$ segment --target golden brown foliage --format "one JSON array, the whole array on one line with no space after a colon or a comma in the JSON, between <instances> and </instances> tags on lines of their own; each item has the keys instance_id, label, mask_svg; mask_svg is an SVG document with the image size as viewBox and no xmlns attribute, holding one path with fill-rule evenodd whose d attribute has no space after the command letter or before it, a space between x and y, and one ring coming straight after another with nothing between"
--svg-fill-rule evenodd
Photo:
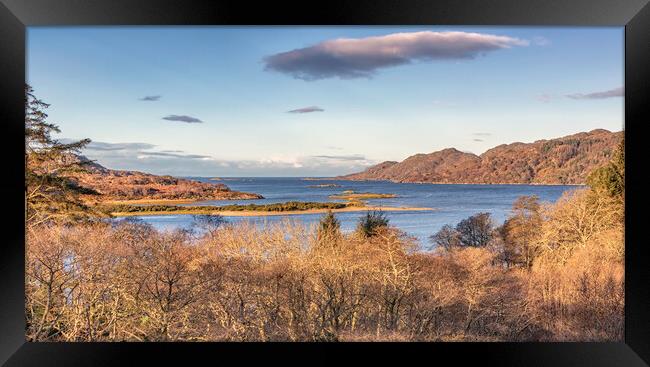
<instances>
[{"instance_id":1,"label":"golden brown foliage","mask_svg":"<svg viewBox=\"0 0 650 367\"><path fill-rule=\"evenodd\" d=\"M428 252L417 251L414 241L393 228L382 228L370 237L343 233L330 243L316 230L291 221L262 227L251 224L223 225L198 237L186 232L159 232L137 222L32 228L28 234L27 275L27 335L30 340L89 341L218 340L241 341L345 341L380 340L469 341L576 340L622 340L624 295L622 225L620 207L588 191L578 191L563 198L556 205L542 208L543 221L532 245L537 249L531 266L504 266L499 242L482 248L451 248Z\"/></svg>"},{"instance_id":2,"label":"golden brown foliage","mask_svg":"<svg viewBox=\"0 0 650 367\"><path fill-rule=\"evenodd\" d=\"M540 253L535 260L529 278L528 296L535 308L536 317L545 329L554 331L544 339L563 340L583 340L598 341L623 339L624 311L624 238L622 201L602 193L589 190L578 190L567 194L554 205L545 209L545 218L536 244Z\"/></svg>"}]
</instances>

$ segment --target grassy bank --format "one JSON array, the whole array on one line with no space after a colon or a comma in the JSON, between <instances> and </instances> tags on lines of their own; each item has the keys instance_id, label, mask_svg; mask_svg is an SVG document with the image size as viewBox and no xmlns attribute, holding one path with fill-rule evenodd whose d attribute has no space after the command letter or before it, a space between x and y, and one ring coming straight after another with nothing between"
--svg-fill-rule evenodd
<instances>
[{"instance_id":1,"label":"grassy bank","mask_svg":"<svg viewBox=\"0 0 650 367\"><path fill-rule=\"evenodd\" d=\"M407 207L375 207L346 203L296 202L285 202L287 203L268 204L260 205L256 204L240 205L212 206L186 206L164 205L149 205L145 206L131 205L113 205L101 207L103 212L116 216L140 216L163 215L183 215L218 214L226 216L261 216L311 214L324 213L328 211L337 212L353 212L379 210L386 211L414 211L433 210L429 208Z\"/></svg>"},{"instance_id":2,"label":"grassy bank","mask_svg":"<svg viewBox=\"0 0 650 367\"><path fill-rule=\"evenodd\" d=\"M291 202L268 204L250 204L242 205L238 204L219 206L189 206L167 205L149 205L145 206L122 204L105 206L103 211L114 212L176 212L183 211L204 212L227 211L251 211L272 212L297 211L313 209L339 209L348 206L346 203L329 203L289 201Z\"/></svg>"}]
</instances>

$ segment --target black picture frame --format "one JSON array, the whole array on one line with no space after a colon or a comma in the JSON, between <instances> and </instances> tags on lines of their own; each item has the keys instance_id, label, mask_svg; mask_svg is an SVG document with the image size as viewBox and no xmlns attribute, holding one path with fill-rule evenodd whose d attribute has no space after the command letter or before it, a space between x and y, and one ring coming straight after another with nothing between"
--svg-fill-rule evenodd
<instances>
[{"instance_id":1,"label":"black picture frame","mask_svg":"<svg viewBox=\"0 0 650 367\"><path fill-rule=\"evenodd\" d=\"M443 363L493 365L552 366L644 366L650 364L650 273L647 266L648 248L643 236L644 216L647 200L641 191L643 187L645 125L650 121L647 105L650 100L650 7L647 0L491 0L436 1L414 0L334 0L310 3L281 1L254 2L242 0L176 0L0 0L0 113L2 117L2 165L4 173L0 182L4 196L4 210L0 292L0 362L10 366L126 365L183 364L200 357L214 363L225 363L226 359L244 363L260 357L265 361L312 363L315 359L319 362L369 363L373 358L385 362L406 363L408 357L417 357L417 363ZM625 86L626 174L626 263L625 341L621 343L367 343L346 344L272 343L25 343L24 288L24 216L17 213L24 213L24 99L26 26L116 25L222 25L506 25L565 26L625 26Z\"/></svg>"}]
</instances>

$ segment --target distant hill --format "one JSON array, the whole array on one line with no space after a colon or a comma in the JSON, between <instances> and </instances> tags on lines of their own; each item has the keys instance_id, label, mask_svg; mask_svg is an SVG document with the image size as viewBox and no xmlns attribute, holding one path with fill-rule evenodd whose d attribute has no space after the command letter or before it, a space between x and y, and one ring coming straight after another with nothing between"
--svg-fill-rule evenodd
<instances>
[{"instance_id":1,"label":"distant hill","mask_svg":"<svg viewBox=\"0 0 650 367\"><path fill-rule=\"evenodd\" d=\"M585 183L587 175L594 169L607 163L616 147L623 137L623 132L611 132L602 128L588 132L583 132L551 140L541 140L530 143L517 143L499 145L479 155L463 152L450 148L426 154L416 154L400 162L387 161L371 167L362 172L336 177L345 180L384 180L396 182L425 183L468 183L491 184L581 184Z\"/></svg>"},{"instance_id":2,"label":"distant hill","mask_svg":"<svg viewBox=\"0 0 650 367\"><path fill-rule=\"evenodd\" d=\"M263 197L258 194L234 191L223 183L203 182L164 175L162 176L135 171L115 170L107 168L82 156L67 157L67 159L75 159L86 163L86 172L76 173L74 179L77 184L94 192L100 196L102 200L163 200L172 199L205 200L258 199Z\"/></svg>"}]
</instances>

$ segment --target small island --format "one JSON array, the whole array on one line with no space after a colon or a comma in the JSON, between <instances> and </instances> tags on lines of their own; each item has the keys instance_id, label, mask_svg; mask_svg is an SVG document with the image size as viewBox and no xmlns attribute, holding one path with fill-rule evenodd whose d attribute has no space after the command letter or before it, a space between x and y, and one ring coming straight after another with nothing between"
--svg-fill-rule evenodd
<instances>
[{"instance_id":1,"label":"small island","mask_svg":"<svg viewBox=\"0 0 650 367\"><path fill-rule=\"evenodd\" d=\"M415 207L389 207L367 206L362 202L356 201L347 203L329 202L305 202L291 201L282 203L266 204L258 204L214 206L189 206L167 205L135 205L123 204L105 205L101 207L102 211L114 217L137 216L178 215L209 215L236 216L259 216L282 215L315 214L331 211L336 212L386 211L428 211L434 209Z\"/></svg>"}]
</instances>

